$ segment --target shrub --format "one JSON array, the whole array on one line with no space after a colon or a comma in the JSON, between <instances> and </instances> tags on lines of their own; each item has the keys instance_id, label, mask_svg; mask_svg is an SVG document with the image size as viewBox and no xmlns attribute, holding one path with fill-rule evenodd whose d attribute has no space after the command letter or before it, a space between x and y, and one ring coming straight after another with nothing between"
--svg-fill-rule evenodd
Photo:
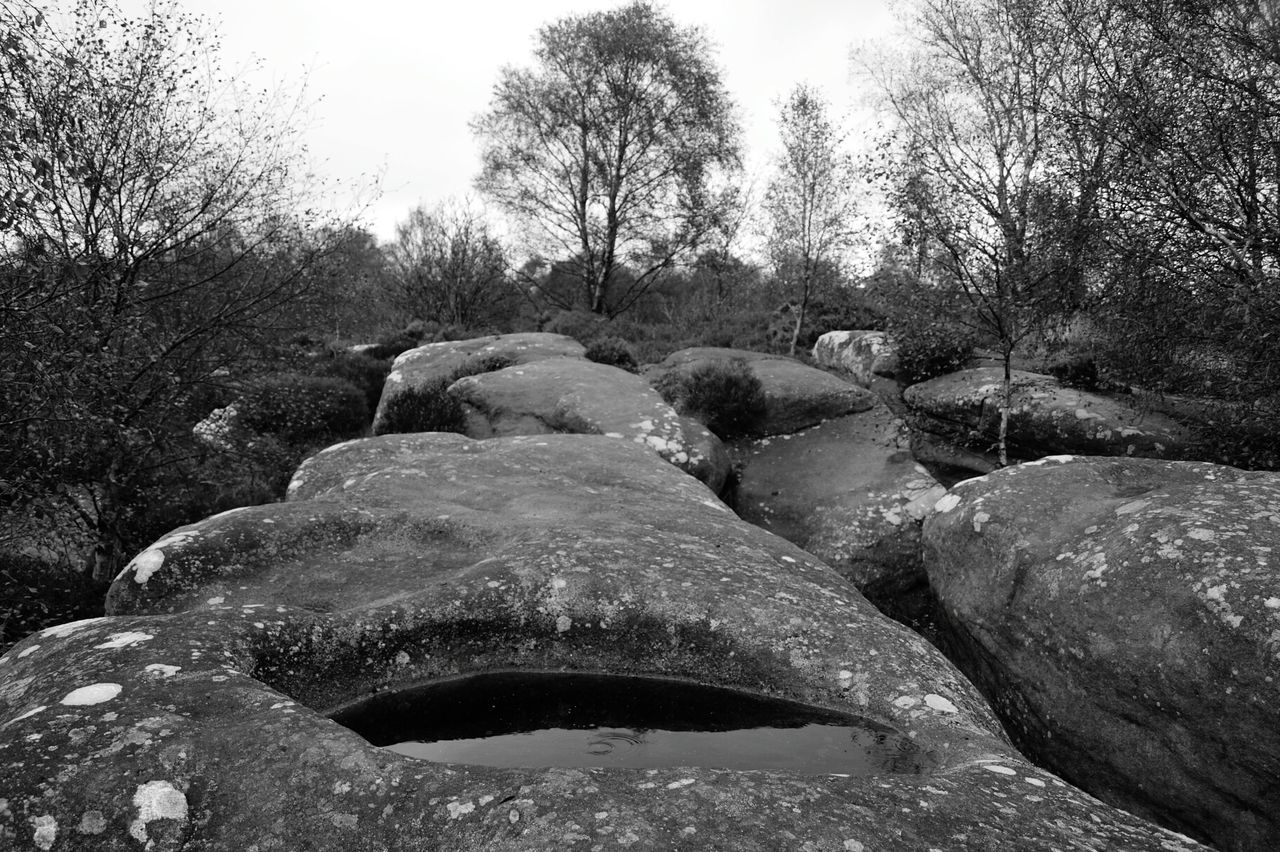
<instances>
[{"instance_id":1,"label":"shrub","mask_svg":"<svg viewBox=\"0 0 1280 852\"><path fill-rule=\"evenodd\" d=\"M342 379L285 373L270 376L262 380L247 394L240 412L240 421L244 427L256 433L275 436L286 444L300 446L356 436L364 431L369 421L369 409L362 391L350 382Z\"/></svg>"},{"instance_id":2,"label":"shrub","mask_svg":"<svg viewBox=\"0 0 1280 852\"><path fill-rule=\"evenodd\" d=\"M585 357L591 361L617 367L632 372L637 372L638 365L635 351L628 342L619 337L601 337L594 340L586 346Z\"/></svg>"},{"instance_id":3,"label":"shrub","mask_svg":"<svg viewBox=\"0 0 1280 852\"><path fill-rule=\"evenodd\" d=\"M379 434L426 432L465 432L465 416L461 403L447 392L454 379L450 377L435 380L416 387L405 388L391 396L384 407L378 430Z\"/></svg>"},{"instance_id":4,"label":"shrub","mask_svg":"<svg viewBox=\"0 0 1280 852\"><path fill-rule=\"evenodd\" d=\"M341 352L318 361L310 372L316 376L340 379L351 383L362 391L369 411L375 411L387 377L391 369L389 360L380 360L363 353Z\"/></svg>"},{"instance_id":5,"label":"shrub","mask_svg":"<svg viewBox=\"0 0 1280 852\"><path fill-rule=\"evenodd\" d=\"M585 344L598 337L602 336L606 327L606 319L600 315L587 311L561 311L550 317L543 327L543 331L572 337Z\"/></svg>"},{"instance_id":6,"label":"shrub","mask_svg":"<svg viewBox=\"0 0 1280 852\"><path fill-rule=\"evenodd\" d=\"M364 354L378 360L390 360L410 349L416 348L421 343L427 326L418 320L401 330L384 334L376 341L375 345L366 350Z\"/></svg>"},{"instance_id":7,"label":"shrub","mask_svg":"<svg viewBox=\"0 0 1280 852\"><path fill-rule=\"evenodd\" d=\"M514 360L504 355L488 354L469 359L449 375L415 387L406 388L391 396L384 408L377 434L385 434L439 431L465 433L466 418L461 402L448 393L448 388L460 378L496 371L514 365Z\"/></svg>"},{"instance_id":8,"label":"shrub","mask_svg":"<svg viewBox=\"0 0 1280 852\"><path fill-rule=\"evenodd\" d=\"M890 324L889 332L898 354L898 379L904 385L914 384L959 370L971 358L975 343L972 333L956 324L934 318L912 316L896 319Z\"/></svg>"},{"instance_id":9,"label":"shrub","mask_svg":"<svg viewBox=\"0 0 1280 852\"><path fill-rule=\"evenodd\" d=\"M755 433L764 417L766 408L763 386L744 359L737 358L700 363L690 370L672 370L659 379L655 389L682 414L699 420L720 438L729 439Z\"/></svg>"}]
</instances>

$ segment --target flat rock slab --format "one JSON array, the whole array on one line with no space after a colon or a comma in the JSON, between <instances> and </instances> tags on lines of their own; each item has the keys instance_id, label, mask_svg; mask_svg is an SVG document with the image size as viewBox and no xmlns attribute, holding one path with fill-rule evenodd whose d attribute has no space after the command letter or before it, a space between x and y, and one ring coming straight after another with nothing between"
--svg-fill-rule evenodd
<instances>
[{"instance_id":1,"label":"flat rock slab","mask_svg":"<svg viewBox=\"0 0 1280 852\"><path fill-rule=\"evenodd\" d=\"M391 435L337 446L302 466L289 503L239 510L176 531L136 558L111 589L111 617L54 628L28 638L0 660L0 832L13 848L442 850L679 849L917 850L922 848L1191 850L1199 847L1088 797L1013 753L981 698L931 646L876 613L849 584L799 548L736 519L702 485L634 444L604 437L556 435L472 441L452 434ZM845 710L910 733L937 764L928 774L856 777L693 768L643 770L505 769L430 763L376 748L325 715L360 696L462 673L513 669L637 673L683 678ZM333 605L317 605L304 586L313 573Z\"/></svg>"},{"instance_id":2,"label":"flat rock slab","mask_svg":"<svg viewBox=\"0 0 1280 852\"><path fill-rule=\"evenodd\" d=\"M384 433L386 412L389 400L408 389L415 389L456 375L459 371L488 369L491 364L513 365L531 363L541 359L557 357L582 358L586 349L575 339L562 335L546 333L517 333L482 337L459 341L447 341L429 344L408 350L397 357L387 378L374 420L373 431L375 435Z\"/></svg>"},{"instance_id":3,"label":"flat rock slab","mask_svg":"<svg viewBox=\"0 0 1280 852\"><path fill-rule=\"evenodd\" d=\"M696 422L680 416L642 377L612 366L574 358L552 358L464 378L450 386L449 393L461 401L467 414L467 434L474 438L484 438L557 433L601 434L642 444L719 493L729 473L729 459L721 441Z\"/></svg>"},{"instance_id":4,"label":"flat rock slab","mask_svg":"<svg viewBox=\"0 0 1280 852\"><path fill-rule=\"evenodd\" d=\"M821 335L815 343L812 354L814 361L821 366L838 369L848 373L857 384L865 388L871 388L876 377L894 379L898 366L897 353L886 332L867 330L830 331Z\"/></svg>"},{"instance_id":5,"label":"flat rock slab","mask_svg":"<svg viewBox=\"0 0 1280 852\"><path fill-rule=\"evenodd\" d=\"M1185 453L1192 440L1191 432L1166 415L1140 408L1131 398L1104 396L1064 387L1051 376L1013 370L1013 392L1009 426L1010 455L1027 459L1057 454L1080 454L1175 458ZM903 393L916 428L952 439L971 449L991 451L999 435L1003 371L995 367L981 367L950 374L911 386Z\"/></svg>"},{"instance_id":6,"label":"flat rock slab","mask_svg":"<svg viewBox=\"0 0 1280 852\"><path fill-rule=\"evenodd\" d=\"M751 442L739 450L742 469L737 508L739 516L792 542L831 565L883 609L921 592L928 584L919 555L921 524L945 489L911 457L904 426L881 404L865 412L834 419L799 433Z\"/></svg>"},{"instance_id":7,"label":"flat rock slab","mask_svg":"<svg viewBox=\"0 0 1280 852\"><path fill-rule=\"evenodd\" d=\"M1028 754L1104 799L1208 839L1223 849L1280 849L1280 589L1280 473L1249 473L1213 464L1132 459L1056 458L1000 471L956 486L925 525L925 554L929 577L958 636L958 658L989 694L999 694L998 708Z\"/></svg>"},{"instance_id":8,"label":"flat rock slab","mask_svg":"<svg viewBox=\"0 0 1280 852\"><path fill-rule=\"evenodd\" d=\"M870 409L877 399L872 393L822 370L811 367L789 357L728 348L698 347L681 350L671 354L659 364L648 367L644 374L653 384L672 371L687 373L704 364L737 359L744 360L763 386L766 404L766 415L758 431L764 436L792 433L831 418Z\"/></svg>"}]
</instances>

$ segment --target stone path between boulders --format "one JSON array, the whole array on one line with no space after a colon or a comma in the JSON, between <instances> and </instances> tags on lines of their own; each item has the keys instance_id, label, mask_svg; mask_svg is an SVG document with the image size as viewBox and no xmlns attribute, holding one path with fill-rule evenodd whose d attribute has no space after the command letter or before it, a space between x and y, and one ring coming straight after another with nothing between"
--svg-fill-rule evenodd
<instances>
[{"instance_id":1,"label":"stone path between boulders","mask_svg":"<svg viewBox=\"0 0 1280 852\"><path fill-rule=\"evenodd\" d=\"M0 662L0 832L13 849L411 850L657 849L826 850L1189 850L1201 847L1094 800L1013 752L980 695L928 643L877 613L854 588L810 554L733 516L705 487L634 443L596 436L554 435L473 441L453 434L383 436L332 447L302 465L287 503L236 510L175 531L138 556L112 585L108 617L51 628L19 642ZM428 763L379 749L325 717L326 712L369 693L460 673L508 669L598 671L678 677L848 711L908 733L937 763L930 774L853 777L690 768L651 770L503 769Z\"/></svg>"}]
</instances>

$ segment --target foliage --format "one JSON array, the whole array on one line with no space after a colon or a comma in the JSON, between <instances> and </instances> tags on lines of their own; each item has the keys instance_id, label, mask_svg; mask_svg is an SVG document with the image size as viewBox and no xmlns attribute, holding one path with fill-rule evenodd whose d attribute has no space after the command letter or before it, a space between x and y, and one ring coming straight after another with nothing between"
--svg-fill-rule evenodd
<instances>
[{"instance_id":1,"label":"foliage","mask_svg":"<svg viewBox=\"0 0 1280 852\"><path fill-rule=\"evenodd\" d=\"M486 220L483 212L470 201L444 203L430 210L422 206L413 209L406 220L397 225L395 238L385 248L388 270L387 299L403 315L448 325L475 326L496 321L514 309L515 292L508 280L505 252Z\"/></svg>"},{"instance_id":2,"label":"foliage","mask_svg":"<svg viewBox=\"0 0 1280 852\"><path fill-rule=\"evenodd\" d=\"M782 106L777 120L783 148L765 198L765 209L770 222L769 245L777 273L798 296L790 354L795 355L811 298L822 285L837 277L843 253L853 243L856 208L854 190L859 178L851 156L844 148L846 134L828 114L830 107L820 92L805 85L795 86Z\"/></svg>"},{"instance_id":3,"label":"foliage","mask_svg":"<svg viewBox=\"0 0 1280 852\"><path fill-rule=\"evenodd\" d=\"M379 425L379 434L415 433L420 432L449 432L464 433L466 424L465 413L459 400L447 392L453 380L449 378L441 379L402 389L390 396L383 408Z\"/></svg>"},{"instance_id":4,"label":"foliage","mask_svg":"<svg viewBox=\"0 0 1280 852\"><path fill-rule=\"evenodd\" d=\"M448 392L449 387L461 378L504 369L514 363L510 358L495 353L469 359L449 375L417 385L403 388L388 397L379 422L378 434L388 434L426 432L453 432L465 434L466 428L465 411L459 399Z\"/></svg>"},{"instance_id":5,"label":"foliage","mask_svg":"<svg viewBox=\"0 0 1280 852\"><path fill-rule=\"evenodd\" d=\"M612 336L595 338L586 346L585 357L591 361L617 367L634 373L638 371L638 365L635 352L631 345L619 337Z\"/></svg>"},{"instance_id":6,"label":"foliage","mask_svg":"<svg viewBox=\"0 0 1280 852\"><path fill-rule=\"evenodd\" d=\"M562 308L580 307L612 316L628 309L657 277L690 251L713 229L726 192L717 188L717 179L737 168L737 131L730 100L711 59L712 49L699 30L681 27L650 3L637 0L619 8L563 18L539 30L532 68L504 68L487 111L473 125L482 145L483 166L477 187L525 225L530 253L561 258L577 285ZM637 270L633 281L619 288L618 272L625 265Z\"/></svg>"},{"instance_id":7,"label":"foliage","mask_svg":"<svg viewBox=\"0 0 1280 852\"><path fill-rule=\"evenodd\" d=\"M574 311L559 311L551 315L542 327L542 331L571 337L585 344L604 334L609 325L601 316L588 311L576 310Z\"/></svg>"},{"instance_id":8,"label":"foliage","mask_svg":"<svg viewBox=\"0 0 1280 852\"><path fill-rule=\"evenodd\" d=\"M78 570L51 564L30 556L0 553L0 654L4 653L21 638L45 627L102 615L107 583L93 581Z\"/></svg>"},{"instance_id":9,"label":"foliage","mask_svg":"<svg viewBox=\"0 0 1280 852\"><path fill-rule=\"evenodd\" d=\"M170 475L202 452L191 432L211 388L255 371L257 361L301 318L312 316L323 290L314 271L333 248L338 228L307 209L305 169L297 141L298 104L268 95L249 97L219 71L215 41L201 23L164 0L132 18L108 0L79 0L42 16L31 7L3 3L0 102L0 360L0 498L9 516L39 524L52 515L71 519L97 543L85 569L106 578L122 567L136 516L145 515L149 499L163 506ZM23 521L0 537L18 541L32 531Z\"/></svg>"},{"instance_id":10,"label":"foliage","mask_svg":"<svg viewBox=\"0 0 1280 852\"><path fill-rule=\"evenodd\" d=\"M904 386L924 381L962 369L973 353L974 343L972 333L963 327L939 317L927 317L915 316L891 321L889 330L898 358L897 378Z\"/></svg>"},{"instance_id":11,"label":"foliage","mask_svg":"<svg viewBox=\"0 0 1280 852\"><path fill-rule=\"evenodd\" d=\"M674 369L663 375L655 386L666 401L683 415L695 418L721 438L728 439L754 434L765 416L766 404L763 386L744 359L736 358L701 363L688 370Z\"/></svg>"},{"instance_id":12,"label":"foliage","mask_svg":"<svg viewBox=\"0 0 1280 852\"><path fill-rule=\"evenodd\" d=\"M369 412L376 410L387 377L390 371L390 362L385 359L378 359L364 353L340 352L332 352L322 357L312 364L309 372L313 375L345 380L362 391Z\"/></svg>"},{"instance_id":13,"label":"foliage","mask_svg":"<svg viewBox=\"0 0 1280 852\"><path fill-rule=\"evenodd\" d=\"M370 416L365 393L351 383L343 379L291 374L277 374L260 379L239 404L239 419L244 428L259 434L274 436L288 445L305 446L357 436L367 428Z\"/></svg>"}]
</instances>

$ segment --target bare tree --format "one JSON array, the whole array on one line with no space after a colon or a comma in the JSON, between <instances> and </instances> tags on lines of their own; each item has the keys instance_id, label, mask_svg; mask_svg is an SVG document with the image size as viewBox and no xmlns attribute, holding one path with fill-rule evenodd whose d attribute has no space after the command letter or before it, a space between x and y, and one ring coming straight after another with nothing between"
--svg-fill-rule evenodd
<instances>
[{"instance_id":1,"label":"bare tree","mask_svg":"<svg viewBox=\"0 0 1280 852\"><path fill-rule=\"evenodd\" d=\"M688 253L712 227L719 194L717 177L736 169L738 129L708 42L699 30L680 27L648 2L634 2L613 10L568 17L543 27L538 34L534 68L504 68L488 110L473 125L483 145L483 170L476 185L522 223L531 253L572 264L587 309L613 316L631 306L654 280ZM624 265L636 273L615 292Z\"/></svg>"},{"instance_id":2,"label":"bare tree","mask_svg":"<svg viewBox=\"0 0 1280 852\"><path fill-rule=\"evenodd\" d=\"M1088 96L1092 83L1070 41L1064 38L1061 19L1046 14L1048 3L1015 3L1004 0L921 0L914 30L919 42L906 67L873 69L902 134L901 149L911 160L901 172L910 182L896 197L910 209L901 212L940 253L942 274L964 293L981 332L994 341L1002 357L1004 372L998 451L1001 463L1007 464L1007 436L1012 387L1011 362L1015 346L1040 329L1045 318L1065 310L1079 294L1084 258L1091 245L1091 228L1109 162L1105 132L1064 121L1065 106Z\"/></svg>"},{"instance_id":3,"label":"bare tree","mask_svg":"<svg viewBox=\"0 0 1280 852\"><path fill-rule=\"evenodd\" d=\"M769 245L776 271L800 297L789 353L795 354L811 296L842 264L845 253L854 241L857 210L855 188L860 178L851 154L845 149L847 133L829 116L830 106L820 92L804 84L795 86L779 109L778 126L782 146L774 175L765 194L764 208L770 224Z\"/></svg>"},{"instance_id":4,"label":"bare tree","mask_svg":"<svg viewBox=\"0 0 1280 852\"><path fill-rule=\"evenodd\" d=\"M512 293L504 250L479 208L470 201L447 201L430 210L420 206L411 211L406 220L397 225L395 239L385 247L390 275L390 298L396 308L411 317L462 326L474 326L498 316L511 301Z\"/></svg>"}]
</instances>

